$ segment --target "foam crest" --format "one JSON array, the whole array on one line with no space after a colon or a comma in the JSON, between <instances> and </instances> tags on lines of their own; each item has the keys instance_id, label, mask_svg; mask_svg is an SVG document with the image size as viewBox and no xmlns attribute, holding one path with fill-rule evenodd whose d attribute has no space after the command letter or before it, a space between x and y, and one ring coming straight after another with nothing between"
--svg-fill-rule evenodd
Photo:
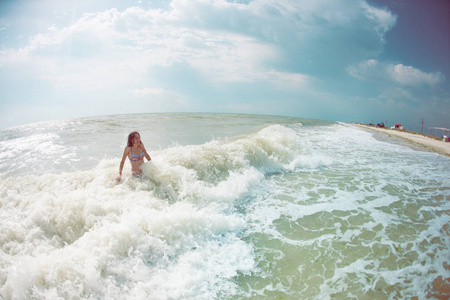
<instances>
[{"instance_id":1,"label":"foam crest","mask_svg":"<svg viewBox=\"0 0 450 300\"><path fill-rule=\"evenodd\" d=\"M162 198L167 197L173 200L182 199L199 199L208 203L217 201L230 202L243 196L249 189L253 185L260 181L265 175L282 171L288 171L297 168L303 151L294 131L288 128L277 125L271 125L254 134L233 139L215 140L202 145L176 146L156 152L153 161L142 166L143 172L155 185L155 190Z\"/></svg>"},{"instance_id":2,"label":"foam crest","mask_svg":"<svg viewBox=\"0 0 450 300\"><path fill-rule=\"evenodd\" d=\"M27 298L32 297L46 299L54 298L93 297L156 299L194 297L209 299L227 290L232 291L236 285L230 279L238 272L246 272L254 266L251 248L236 236L246 226L240 215L226 214L220 206L184 201L169 202L167 198L155 197L157 183L145 178L128 178L121 184L114 183L114 176L117 169L117 160L104 160L95 169L79 172L7 178L0 183L1 245L1 295L6 298ZM219 184L217 191L210 192L217 200L220 194L227 187L219 187L239 180L231 176L229 180ZM232 199L244 191L239 189L230 193ZM209 193L202 190L200 194Z\"/></svg>"},{"instance_id":3,"label":"foam crest","mask_svg":"<svg viewBox=\"0 0 450 300\"><path fill-rule=\"evenodd\" d=\"M117 160L103 160L92 170L37 176L10 177L1 182L2 246L4 250L2 257L2 295L8 298L33 296L40 298L106 295L115 298L129 297L158 299L191 297L209 299L221 293L233 295L237 286L230 280L240 272L248 272L254 268L253 249L237 236L247 226L241 216L233 212L236 201L244 197L270 173L295 169L295 160L302 152L294 131L283 126L271 125L254 134L230 139L216 140L200 145L176 146L153 152L154 160L143 165L144 178L132 178L129 169L124 170L124 181L120 184L113 183L117 168Z\"/></svg>"},{"instance_id":4,"label":"foam crest","mask_svg":"<svg viewBox=\"0 0 450 300\"><path fill-rule=\"evenodd\" d=\"M0 175L16 175L29 170L31 165L33 173L42 173L48 169L52 169L56 162L71 157L63 146L58 144L59 136L54 133L42 133L16 138L12 140L0 141Z\"/></svg>"},{"instance_id":5,"label":"foam crest","mask_svg":"<svg viewBox=\"0 0 450 300\"><path fill-rule=\"evenodd\" d=\"M248 203L245 208L248 227L246 231L255 248L257 265L261 268L255 271L254 277L243 284L245 298L257 295L275 297L322 299L333 297L344 298L362 298L368 295L375 298L418 296L422 298L446 294L438 288L448 270L448 242L450 238L448 213L450 190L446 182L446 170L448 159L425 153L415 153L404 146L376 140L370 134L345 126L338 125L325 128L314 128L298 131L299 136L309 136L307 149L312 149L316 157L334 156L330 164L312 168L312 172L281 173L268 178L253 197L259 200Z\"/></svg>"}]
</instances>

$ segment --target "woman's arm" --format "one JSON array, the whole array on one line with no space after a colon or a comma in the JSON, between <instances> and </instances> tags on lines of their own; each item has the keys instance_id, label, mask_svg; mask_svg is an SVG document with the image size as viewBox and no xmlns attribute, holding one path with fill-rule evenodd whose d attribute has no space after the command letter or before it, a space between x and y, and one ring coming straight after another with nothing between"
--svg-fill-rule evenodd
<instances>
[{"instance_id":1,"label":"woman's arm","mask_svg":"<svg viewBox=\"0 0 450 300\"><path fill-rule=\"evenodd\" d=\"M123 175L122 174L123 167L126 159L128 155L129 149L129 147L125 147L122 159L120 164L119 171L119 176Z\"/></svg>"},{"instance_id":2,"label":"woman's arm","mask_svg":"<svg viewBox=\"0 0 450 300\"><path fill-rule=\"evenodd\" d=\"M145 155L145 159L146 157L149 162L151 159L150 155L148 154L142 142L141 141L141 146L144 152Z\"/></svg>"}]
</instances>

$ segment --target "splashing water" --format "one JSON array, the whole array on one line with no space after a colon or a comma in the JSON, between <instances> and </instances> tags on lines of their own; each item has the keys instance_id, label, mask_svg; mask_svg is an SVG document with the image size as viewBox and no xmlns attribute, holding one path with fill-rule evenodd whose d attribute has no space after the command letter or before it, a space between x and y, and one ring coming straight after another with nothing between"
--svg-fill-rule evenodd
<instances>
[{"instance_id":1,"label":"splashing water","mask_svg":"<svg viewBox=\"0 0 450 300\"><path fill-rule=\"evenodd\" d=\"M0 295L5 299L109 298L120 299L290 299L372 298L379 299L447 297L449 284L450 206L449 158L415 150L348 125L314 120L260 116L189 114L161 114L157 115L116 116L32 124L0 131ZM116 184L115 179L127 134L135 129L139 130L153 161L143 164L143 178L132 178L129 165L125 165L123 182Z\"/></svg>"}]
</instances>

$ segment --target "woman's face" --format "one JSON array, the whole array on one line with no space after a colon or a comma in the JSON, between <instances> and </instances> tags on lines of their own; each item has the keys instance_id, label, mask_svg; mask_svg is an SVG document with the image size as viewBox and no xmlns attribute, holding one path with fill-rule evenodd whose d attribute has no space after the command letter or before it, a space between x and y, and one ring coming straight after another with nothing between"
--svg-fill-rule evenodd
<instances>
[{"instance_id":1,"label":"woman's face","mask_svg":"<svg viewBox=\"0 0 450 300\"><path fill-rule=\"evenodd\" d=\"M136 134L133 139L133 145L138 144L136 145L140 145L141 141L140 139L140 135L138 134Z\"/></svg>"}]
</instances>

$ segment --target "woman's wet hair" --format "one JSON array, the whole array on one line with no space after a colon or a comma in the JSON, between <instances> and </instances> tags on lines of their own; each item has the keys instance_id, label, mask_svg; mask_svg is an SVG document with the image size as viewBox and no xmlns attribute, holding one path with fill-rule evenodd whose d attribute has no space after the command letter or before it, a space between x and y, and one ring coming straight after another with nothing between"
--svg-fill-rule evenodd
<instances>
[{"instance_id":1,"label":"woman's wet hair","mask_svg":"<svg viewBox=\"0 0 450 300\"><path fill-rule=\"evenodd\" d=\"M138 135L139 133L135 131L135 132L130 133L128 137L128 147L132 147L133 145L133 140L137 133Z\"/></svg>"}]
</instances>

